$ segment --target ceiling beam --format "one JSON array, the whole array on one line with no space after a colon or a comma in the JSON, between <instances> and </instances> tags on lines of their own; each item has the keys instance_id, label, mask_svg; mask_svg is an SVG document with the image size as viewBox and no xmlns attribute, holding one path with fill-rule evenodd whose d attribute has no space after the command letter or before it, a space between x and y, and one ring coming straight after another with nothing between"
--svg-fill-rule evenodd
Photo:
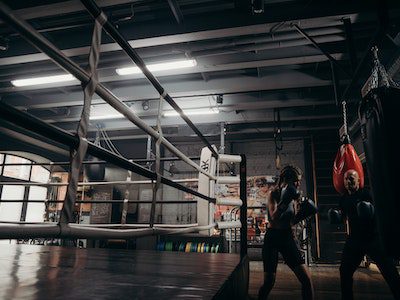
<instances>
[{"instance_id":1,"label":"ceiling beam","mask_svg":"<svg viewBox=\"0 0 400 300\"><path fill-rule=\"evenodd\" d=\"M168 0L168 3L171 10L178 24L182 24L184 20L182 12L179 6L179 5L176 0Z\"/></svg>"},{"instance_id":2,"label":"ceiling beam","mask_svg":"<svg viewBox=\"0 0 400 300\"><path fill-rule=\"evenodd\" d=\"M285 21L295 21L301 23L303 29L325 26L338 26L342 23L341 19L345 17L351 19L353 23L368 21L372 21L376 19L375 13L371 12L366 12L361 15L358 13L361 11L371 10L370 5L358 6L353 3L340 8L335 4L313 5L312 9L296 4L292 6L286 5L275 9L275 14L271 12L257 18L248 18L247 15L230 12L225 13L222 21L220 12L209 15L194 17L189 20L185 21L185 28L176 27L172 28L170 24L163 26L158 25L156 30L154 30L154 22L151 22L150 28L146 30L146 26L141 26L143 32L138 37L138 30L133 31L130 29L125 36L133 48L138 48L158 46L163 45L224 38L230 38L240 36L263 34L269 31L278 23ZM48 60L47 56L41 53L30 54L0 58L0 66L38 61ZM86 55L89 51L89 46L84 46L67 49L63 49L64 54L70 57L81 55ZM101 52L121 51L121 48L115 43L102 44Z\"/></svg>"},{"instance_id":3,"label":"ceiling beam","mask_svg":"<svg viewBox=\"0 0 400 300\"><path fill-rule=\"evenodd\" d=\"M259 78L246 75L233 75L228 78L211 78L206 82L201 79L188 78L165 82L161 81L164 87L172 97L188 97L196 95L246 93L251 92L297 88L316 87L331 86L331 80L321 79L312 75L295 70L288 70L282 69L269 72L265 72L263 77ZM10 102L13 106L34 108L57 107L67 105L82 105L82 92L79 88L72 91L67 95L58 93L45 93L44 89L37 94L30 94L31 100L24 97L17 97L13 96L16 91L9 95L13 97L3 97L3 101ZM115 88L112 91L121 101L154 99L160 98L158 94L151 85L141 81L141 84L126 86ZM95 96L92 103L98 103L105 102Z\"/></svg>"},{"instance_id":4,"label":"ceiling beam","mask_svg":"<svg viewBox=\"0 0 400 300\"><path fill-rule=\"evenodd\" d=\"M310 56L292 57L275 59L257 60L219 64L206 64L208 63L198 64L196 67L169 71L159 72L156 77L163 77L177 75L217 72L257 68L266 67L307 64L327 61L329 59L323 55L312 55ZM46 93L45 88L55 88L60 87L65 88L69 86L79 86L79 81L71 81L69 82L62 82L53 84L21 87L13 87L0 88L0 94L23 91L42 90ZM144 78L144 74L138 74L126 76L120 76L114 72L107 72L107 76L102 76L102 72L100 70L99 81L103 83L121 81L135 80ZM341 60L345 58L344 53L336 53L331 55L336 59ZM31 77L27 73L24 78ZM262 73L267 75L268 75L267 71ZM33 77L38 76L32 74ZM13 78L8 79L12 80Z\"/></svg>"},{"instance_id":5,"label":"ceiling beam","mask_svg":"<svg viewBox=\"0 0 400 300\"><path fill-rule=\"evenodd\" d=\"M15 15L21 19L28 20L39 18L49 17L62 14L76 13L77 12L84 11L85 9L81 2L78 0L73 0L69 1L65 1L57 3L37 6L20 9L14 11ZM96 3L99 7L105 7L124 4L133 4L137 2L141 2L141 0L97 0ZM0 18L0 24L4 23Z\"/></svg>"}]
</instances>

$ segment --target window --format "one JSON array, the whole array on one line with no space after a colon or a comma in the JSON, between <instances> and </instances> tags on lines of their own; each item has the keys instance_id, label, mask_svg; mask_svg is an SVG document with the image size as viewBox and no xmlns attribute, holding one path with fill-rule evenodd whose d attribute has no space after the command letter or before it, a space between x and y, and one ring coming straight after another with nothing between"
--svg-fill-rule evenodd
<instances>
[{"instance_id":1,"label":"window","mask_svg":"<svg viewBox=\"0 0 400 300\"><path fill-rule=\"evenodd\" d=\"M31 167L30 165L9 165L11 166L6 166L4 167L3 176L19 179L25 180L29 180ZM5 161L6 164L29 164L32 162L29 160L18 156L10 155L5 155L6 158Z\"/></svg>"},{"instance_id":2,"label":"window","mask_svg":"<svg viewBox=\"0 0 400 300\"><path fill-rule=\"evenodd\" d=\"M28 202L25 220L27 222L43 222L44 220L45 208L45 204L43 203L32 203ZM47 193L47 188L43 187L33 186L31 187L30 188L29 193L28 200L42 200L46 199Z\"/></svg>"},{"instance_id":3,"label":"window","mask_svg":"<svg viewBox=\"0 0 400 300\"><path fill-rule=\"evenodd\" d=\"M47 169L41 166L32 166L32 169L30 181L34 182L47 183L49 179L50 173Z\"/></svg>"},{"instance_id":4,"label":"window","mask_svg":"<svg viewBox=\"0 0 400 300\"><path fill-rule=\"evenodd\" d=\"M21 218L21 214L23 203L21 202L10 202L10 200L21 200L24 198L25 188L24 186L16 186L4 185L2 189L1 195L0 212L0 221L19 222Z\"/></svg>"},{"instance_id":5,"label":"window","mask_svg":"<svg viewBox=\"0 0 400 300\"><path fill-rule=\"evenodd\" d=\"M46 200L47 196L47 188L38 186L8 185L5 183L0 191L0 221L5 221L14 222L21 221L21 216L23 221L30 222L44 222L45 207L45 203L29 202L13 202L9 200ZM8 154L0 154L0 163L13 164L2 167L3 171L3 176L17 179L28 182L48 183L50 172L45 168L38 165L33 165L32 161L22 157ZM22 216L23 210L26 213Z\"/></svg>"},{"instance_id":6,"label":"window","mask_svg":"<svg viewBox=\"0 0 400 300\"><path fill-rule=\"evenodd\" d=\"M2 170L3 168L2 164L4 163L4 155L0 153L0 176L2 174Z\"/></svg>"}]
</instances>

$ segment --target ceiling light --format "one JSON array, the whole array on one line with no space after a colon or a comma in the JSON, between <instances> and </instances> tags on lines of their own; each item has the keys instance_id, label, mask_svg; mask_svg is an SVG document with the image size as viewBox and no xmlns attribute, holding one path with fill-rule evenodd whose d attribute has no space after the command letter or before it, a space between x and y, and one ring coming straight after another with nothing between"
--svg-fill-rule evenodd
<instances>
[{"instance_id":1,"label":"ceiling light","mask_svg":"<svg viewBox=\"0 0 400 300\"><path fill-rule=\"evenodd\" d=\"M104 115L90 116L89 120L101 120L114 119L123 118L125 117L121 114L107 114L109 115Z\"/></svg>"},{"instance_id":2,"label":"ceiling light","mask_svg":"<svg viewBox=\"0 0 400 300\"><path fill-rule=\"evenodd\" d=\"M70 81L77 80L70 74L62 74L64 75L59 75L40 77L35 77L22 79L12 80L11 82L14 86L19 87L35 85L40 85L53 83Z\"/></svg>"},{"instance_id":3,"label":"ceiling light","mask_svg":"<svg viewBox=\"0 0 400 300\"><path fill-rule=\"evenodd\" d=\"M219 112L219 110L215 109L193 109L191 110L184 110L185 115L189 116L190 115L201 115L214 114L218 114ZM179 116L179 113L175 111L167 111L163 113L164 118L165 117L176 116Z\"/></svg>"},{"instance_id":4,"label":"ceiling light","mask_svg":"<svg viewBox=\"0 0 400 300\"><path fill-rule=\"evenodd\" d=\"M252 0L252 10L254 14L259 14L264 12L264 0Z\"/></svg>"},{"instance_id":5,"label":"ceiling light","mask_svg":"<svg viewBox=\"0 0 400 300\"><path fill-rule=\"evenodd\" d=\"M0 49L1 51L5 51L8 50L9 46L8 41L9 40L1 36L0 37Z\"/></svg>"},{"instance_id":6,"label":"ceiling light","mask_svg":"<svg viewBox=\"0 0 400 300\"><path fill-rule=\"evenodd\" d=\"M186 60L174 61L152 64L146 65L149 70L150 71L154 72L171 70L184 68L195 67L197 64L196 60L192 59L190 60ZM116 73L121 76L125 75L138 74L142 73L142 72L139 67L125 67L127 68L122 68L116 69Z\"/></svg>"}]
</instances>

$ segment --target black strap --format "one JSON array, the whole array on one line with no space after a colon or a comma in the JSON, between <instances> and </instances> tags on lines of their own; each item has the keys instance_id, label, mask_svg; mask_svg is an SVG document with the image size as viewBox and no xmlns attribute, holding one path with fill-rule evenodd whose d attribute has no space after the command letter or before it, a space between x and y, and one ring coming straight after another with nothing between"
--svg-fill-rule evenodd
<instances>
[{"instance_id":1,"label":"black strap","mask_svg":"<svg viewBox=\"0 0 400 300\"><path fill-rule=\"evenodd\" d=\"M92 37L92 43L89 55L89 72L91 75L89 82L84 87L84 103L81 116L76 133L79 138L79 146L75 149L71 148L70 153L70 161L69 182L67 187L67 191L60 219L60 224L66 224L73 221L73 213L76 197L80 171L82 167L82 163L85 157L88 145L86 138L88 126L89 124L90 110L92 98L98 83L98 78L97 67L99 59L102 27L106 19L103 13L96 19Z\"/></svg>"}]
</instances>

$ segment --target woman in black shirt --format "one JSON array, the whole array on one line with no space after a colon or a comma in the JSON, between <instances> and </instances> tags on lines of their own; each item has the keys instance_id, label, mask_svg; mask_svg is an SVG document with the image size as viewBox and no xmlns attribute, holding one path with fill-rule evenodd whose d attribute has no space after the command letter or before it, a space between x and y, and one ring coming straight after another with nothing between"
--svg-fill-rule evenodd
<instances>
[{"instance_id":1,"label":"woman in black shirt","mask_svg":"<svg viewBox=\"0 0 400 300\"><path fill-rule=\"evenodd\" d=\"M294 205L295 201L299 200L300 195L297 190L300 184L301 178L301 171L297 167L291 166L287 166L281 171L277 188L271 192L268 201L267 210L269 222L265 236L262 252L264 268L264 283L260 289L258 298L263 300L267 298L275 282L276 273L278 261L278 253L281 253L286 263L292 270L302 285L302 295L303 299L314 299L313 287L310 274L302 256L295 242L292 227L293 221L296 217Z\"/></svg>"}]
</instances>

